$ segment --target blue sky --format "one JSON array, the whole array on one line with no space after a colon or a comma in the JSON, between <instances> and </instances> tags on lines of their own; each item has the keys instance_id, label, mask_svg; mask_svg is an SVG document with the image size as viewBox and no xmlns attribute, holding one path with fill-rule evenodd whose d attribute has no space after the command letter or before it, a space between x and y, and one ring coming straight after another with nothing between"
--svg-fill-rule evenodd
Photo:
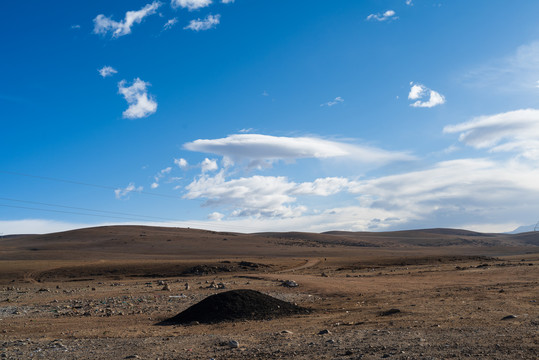
<instances>
[{"instance_id":1,"label":"blue sky","mask_svg":"<svg viewBox=\"0 0 539 360\"><path fill-rule=\"evenodd\" d=\"M539 218L539 33L538 1L466 0L318 1L248 0L96 1L32 1L3 3L0 15L0 116L2 128L0 171L0 234L46 232L96 225L133 223L250 232L272 230L324 231L329 230L377 231L435 227L448 227L497 232L535 223Z\"/></svg>"}]
</instances>

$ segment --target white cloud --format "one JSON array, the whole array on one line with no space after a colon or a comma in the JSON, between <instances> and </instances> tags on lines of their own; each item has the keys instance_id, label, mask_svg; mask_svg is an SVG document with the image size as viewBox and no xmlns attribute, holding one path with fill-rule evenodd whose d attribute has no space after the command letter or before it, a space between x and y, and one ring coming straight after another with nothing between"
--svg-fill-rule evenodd
<instances>
[{"instance_id":1,"label":"white cloud","mask_svg":"<svg viewBox=\"0 0 539 360\"><path fill-rule=\"evenodd\" d=\"M208 215L208 219L210 220L217 221L221 221L225 216L224 214L217 212L213 212Z\"/></svg>"},{"instance_id":2,"label":"white cloud","mask_svg":"<svg viewBox=\"0 0 539 360\"><path fill-rule=\"evenodd\" d=\"M77 25L73 25L72 24L71 29L79 29L82 27L80 25L76 24Z\"/></svg>"},{"instance_id":3,"label":"white cloud","mask_svg":"<svg viewBox=\"0 0 539 360\"><path fill-rule=\"evenodd\" d=\"M103 78L111 76L117 73L117 70L113 68L110 66L104 66L103 68L99 69L98 70L99 73Z\"/></svg>"},{"instance_id":4,"label":"white cloud","mask_svg":"<svg viewBox=\"0 0 539 360\"><path fill-rule=\"evenodd\" d=\"M201 166L201 171L204 173L210 171L214 171L218 169L218 166L216 160L205 158L202 162L200 166Z\"/></svg>"},{"instance_id":5,"label":"white cloud","mask_svg":"<svg viewBox=\"0 0 539 360\"><path fill-rule=\"evenodd\" d=\"M102 14L98 15L94 20L94 33L105 35L110 32L112 33L112 37L117 38L131 33L131 27L135 24L140 24L145 17L155 14L157 10L162 4L158 1L154 1L154 2L145 6L140 10L136 11L130 11L126 12L124 20L119 22L113 20L109 17L107 17Z\"/></svg>"},{"instance_id":6,"label":"white cloud","mask_svg":"<svg viewBox=\"0 0 539 360\"><path fill-rule=\"evenodd\" d=\"M307 195L330 196L349 189L351 187L356 186L357 182L348 180L348 179L340 177L330 177L326 178L319 178L312 182L305 182L297 185L291 194L300 195Z\"/></svg>"},{"instance_id":7,"label":"white cloud","mask_svg":"<svg viewBox=\"0 0 539 360\"><path fill-rule=\"evenodd\" d=\"M420 227L435 226L441 222L450 227L462 227L472 219L477 223L484 221L490 224L495 219L501 223L513 222L517 219L525 217L532 210L539 199L539 170L533 166L529 166L513 161L501 163L485 159L461 159L438 163L429 169L382 177L360 182L350 187L350 191L358 194L361 206L373 209L381 209L395 213L410 226L415 220Z\"/></svg>"},{"instance_id":8,"label":"white cloud","mask_svg":"<svg viewBox=\"0 0 539 360\"><path fill-rule=\"evenodd\" d=\"M413 1L411 0L407 0L405 1L406 5L411 6L413 6Z\"/></svg>"},{"instance_id":9,"label":"white cloud","mask_svg":"<svg viewBox=\"0 0 539 360\"><path fill-rule=\"evenodd\" d=\"M186 8L190 11L206 7L212 4L212 0L171 0L171 6L174 8L183 7L181 8Z\"/></svg>"},{"instance_id":10,"label":"white cloud","mask_svg":"<svg viewBox=\"0 0 539 360\"><path fill-rule=\"evenodd\" d=\"M337 97L333 100L326 103L321 104L320 106L328 106L330 107L340 103L344 102L344 100L341 96Z\"/></svg>"},{"instance_id":11,"label":"white cloud","mask_svg":"<svg viewBox=\"0 0 539 360\"><path fill-rule=\"evenodd\" d=\"M117 199L120 199L128 197L131 192L140 192L144 189L143 188L142 186L136 187L134 183L129 183L129 185L125 188L121 188L114 190L115 195Z\"/></svg>"},{"instance_id":12,"label":"white cloud","mask_svg":"<svg viewBox=\"0 0 539 360\"><path fill-rule=\"evenodd\" d=\"M296 196L331 196L358 186L357 182L342 178L319 178L312 182L296 183L289 181L286 177L262 176L243 177L234 179L226 179L225 169L212 176L203 174L186 187L187 193L183 196L188 199L206 199L205 206L221 206L230 209L230 217L252 216L257 217L299 217L308 209L302 205L292 205L297 201Z\"/></svg>"},{"instance_id":13,"label":"white cloud","mask_svg":"<svg viewBox=\"0 0 539 360\"><path fill-rule=\"evenodd\" d=\"M412 85L407 99L414 100L418 100L413 103L409 106L416 107L427 108L431 108L445 103L445 97L439 93L435 91L428 88L421 84L414 84L413 82L409 85Z\"/></svg>"},{"instance_id":14,"label":"white cloud","mask_svg":"<svg viewBox=\"0 0 539 360\"><path fill-rule=\"evenodd\" d=\"M213 28L220 23L220 16L219 14L215 15L216 16L210 14L206 18L202 19L191 20L189 24L190 25L185 26L184 29L189 29L195 31L201 31L208 30Z\"/></svg>"},{"instance_id":15,"label":"white cloud","mask_svg":"<svg viewBox=\"0 0 539 360\"><path fill-rule=\"evenodd\" d=\"M211 140L207 139L200 139L184 144L184 148L193 151L216 154L234 161L248 161L250 167L259 167L270 166L273 162L281 160L290 161L305 158L316 158L320 159L335 158L358 161L364 163L383 165L393 161L403 161L415 159L411 156L402 152L391 152L372 147L327 140L311 137L279 137L257 134L236 134L224 138Z\"/></svg>"},{"instance_id":16,"label":"white cloud","mask_svg":"<svg viewBox=\"0 0 539 360\"><path fill-rule=\"evenodd\" d=\"M123 117L126 118L133 119L146 117L156 112L157 108L157 103L152 95L148 95L147 88L150 84L138 78L136 78L131 86L126 86L126 81L124 80L118 83L119 94L122 94L129 105L128 109L123 112Z\"/></svg>"},{"instance_id":17,"label":"white cloud","mask_svg":"<svg viewBox=\"0 0 539 360\"><path fill-rule=\"evenodd\" d=\"M178 23L178 19L177 18L173 18L169 20L163 25L164 30L168 30L170 29Z\"/></svg>"},{"instance_id":18,"label":"white cloud","mask_svg":"<svg viewBox=\"0 0 539 360\"><path fill-rule=\"evenodd\" d=\"M459 140L469 146L479 149L488 149L493 152L516 152L522 157L534 160L539 160L539 110L535 109L524 109L487 116L481 116L460 124L446 126L443 133L460 133Z\"/></svg>"},{"instance_id":19,"label":"white cloud","mask_svg":"<svg viewBox=\"0 0 539 360\"><path fill-rule=\"evenodd\" d=\"M233 3L236 1L234 0L221 0L221 3L226 4Z\"/></svg>"},{"instance_id":20,"label":"white cloud","mask_svg":"<svg viewBox=\"0 0 539 360\"><path fill-rule=\"evenodd\" d=\"M179 158L181 159L174 159L174 164L175 164L182 169L186 169L188 166L188 162L183 158Z\"/></svg>"},{"instance_id":21,"label":"white cloud","mask_svg":"<svg viewBox=\"0 0 539 360\"><path fill-rule=\"evenodd\" d=\"M395 16L396 14L394 10L388 10L381 14L379 13L375 14L371 14L368 16L367 16L366 20L385 21L390 19L393 20L399 18Z\"/></svg>"},{"instance_id":22,"label":"white cloud","mask_svg":"<svg viewBox=\"0 0 539 360\"><path fill-rule=\"evenodd\" d=\"M252 216L259 217L286 217L299 216L306 209L302 207L295 207L287 205L296 199L287 193L294 188L294 184L288 182L285 177L275 177L255 176L247 178L241 178L229 180L225 179L224 171L222 170L214 176L202 175L185 188L189 191L183 196L188 199L192 199L203 198L207 199L205 205L210 206L220 205L232 209L231 214L232 217Z\"/></svg>"}]
</instances>

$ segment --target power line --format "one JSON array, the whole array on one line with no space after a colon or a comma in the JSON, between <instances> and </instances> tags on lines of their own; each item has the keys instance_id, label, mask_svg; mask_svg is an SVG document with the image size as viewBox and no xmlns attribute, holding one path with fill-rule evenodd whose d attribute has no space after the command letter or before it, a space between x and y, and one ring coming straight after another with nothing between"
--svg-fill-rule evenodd
<instances>
[{"instance_id":1,"label":"power line","mask_svg":"<svg viewBox=\"0 0 539 360\"><path fill-rule=\"evenodd\" d=\"M88 183L84 182L64 179L43 176L28 174L23 173L0 170L0 173L39 179L66 183L85 186L104 189L111 190L117 190L122 188L120 187L116 187L104 185ZM149 192L141 191L137 191L137 193L153 196L170 198L181 199L181 197L177 196L170 195L158 193Z\"/></svg>"},{"instance_id":2,"label":"power line","mask_svg":"<svg viewBox=\"0 0 539 360\"><path fill-rule=\"evenodd\" d=\"M160 220L169 221L178 221L174 219L152 216L142 215L130 213L118 212L102 210L98 210L86 208L69 206L64 205L52 204L48 203L31 201L0 197L0 200L10 201L23 203L40 205L56 207L78 210L97 212L101 213L117 215L122 215L138 217L143 218Z\"/></svg>"},{"instance_id":3,"label":"power line","mask_svg":"<svg viewBox=\"0 0 539 360\"><path fill-rule=\"evenodd\" d=\"M75 212L50 209L46 209L0 204L0 206L5 207L59 213L106 218L111 218L135 221L147 221L149 222L159 220L174 223L178 223L182 222L182 226L188 223L192 226L208 227L208 223L195 221L177 220L160 217L118 212L91 209L87 208L30 201L7 198L0 197L0 200L20 202L25 203L39 205L58 207L68 209L96 212L110 215L104 215ZM66 183L104 189L111 190L117 190L117 187L83 182L64 179L42 176L30 174L0 170L0 173L39 179ZM257 231L258 229L252 227L239 225L228 225L220 223L217 226L224 229L228 228L231 231L237 231L242 229L245 231ZM167 198L180 199L182 197L141 191L136 193ZM117 216L114 215L124 215L129 217Z\"/></svg>"},{"instance_id":4,"label":"power line","mask_svg":"<svg viewBox=\"0 0 539 360\"><path fill-rule=\"evenodd\" d=\"M0 206L5 207L22 209L33 210L49 212L60 213L71 214L89 216L99 217L106 218L112 218L128 220L137 221L145 220L144 218L140 218L138 219L123 217L106 215L92 214L83 213L68 211L57 210L51 209L44 209L28 207L11 205L1 204L0 205ZM150 221L147 218L146 221Z\"/></svg>"},{"instance_id":5,"label":"power line","mask_svg":"<svg viewBox=\"0 0 539 360\"><path fill-rule=\"evenodd\" d=\"M139 218L126 217L109 215L92 214L70 211L50 209L46 209L31 207L11 205L4 204L0 204L0 207L4 207L29 210L33 210L47 212L69 214L74 215L89 216L112 219L119 219L133 221L141 221L154 222L158 219L168 221L172 224L176 223L176 224L189 227L198 226L201 228L207 227L212 224L197 221L175 220L142 215L132 215ZM230 225L219 223L218 227L225 229L229 229L228 231L236 232L243 229L244 231L257 232L258 229L251 227L239 225ZM43 205L77 209L83 209L85 208L80 208L42 203ZM91 211L109 213L116 213L105 211L88 209L87 211ZM27 203L40 203L34 202L29 202ZM120 214L128 214L126 213L117 213ZM20 200L20 202L28 202ZM0 198L1 200L6 198Z\"/></svg>"}]
</instances>

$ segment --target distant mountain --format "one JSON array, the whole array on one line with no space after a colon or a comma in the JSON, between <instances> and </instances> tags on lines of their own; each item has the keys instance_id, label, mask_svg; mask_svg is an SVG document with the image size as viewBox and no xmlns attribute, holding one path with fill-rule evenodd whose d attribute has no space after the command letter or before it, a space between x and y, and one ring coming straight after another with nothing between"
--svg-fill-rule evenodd
<instances>
[{"instance_id":1,"label":"distant mountain","mask_svg":"<svg viewBox=\"0 0 539 360\"><path fill-rule=\"evenodd\" d=\"M167 259L171 260L201 258L211 258L271 256L301 257L306 256L326 256L347 254L352 257L374 249L383 250L388 254L397 249L409 249L412 253L423 249L431 252L436 248L447 248L441 252L466 252L485 253L487 248L502 254L505 248L518 248L539 247L539 231L534 231L515 234L487 234L458 229L427 229L387 232L358 232L334 231L323 233L289 232L271 232L252 234L210 231L187 228L173 228L138 226L103 226L48 234L7 237L0 239L0 260L93 260L116 259ZM528 250L537 253L537 248Z\"/></svg>"},{"instance_id":2,"label":"distant mountain","mask_svg":"<svg viewBox=\"0 0 539 360\"><path fill-rule=\"evenodd\" d=\"M534 231L534 230L536 227L535 223L534 225L527 225L521 226L510 232L507 232L507 234L516 234L528 232Z\"/></svg>"}]
</instances>

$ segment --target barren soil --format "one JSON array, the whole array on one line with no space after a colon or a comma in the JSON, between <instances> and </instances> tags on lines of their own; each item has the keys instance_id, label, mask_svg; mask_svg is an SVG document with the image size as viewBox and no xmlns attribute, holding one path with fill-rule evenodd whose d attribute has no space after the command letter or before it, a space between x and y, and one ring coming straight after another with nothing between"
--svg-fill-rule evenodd
<instances>
[{"instance_id":1,"label":"barren soil","mask_svg":"<svg viewBox=\"0 0 539 360\"><path fill-rule=\"evenodd\" d=\"M537 359L539 347L539 237L535 232L517 236L471 233L445 230L375 234L355 233L305 234L226 234L187 229L164 229L133 227L113 227L38 236L12 237L0 241L0 359L314 359ZM311 309L309 314L249 321L163 326L155 325L211 295L235 289L251 289ZM295 280L299 287L282 287L283 280Z\"/></svg>"}]
</instances>

